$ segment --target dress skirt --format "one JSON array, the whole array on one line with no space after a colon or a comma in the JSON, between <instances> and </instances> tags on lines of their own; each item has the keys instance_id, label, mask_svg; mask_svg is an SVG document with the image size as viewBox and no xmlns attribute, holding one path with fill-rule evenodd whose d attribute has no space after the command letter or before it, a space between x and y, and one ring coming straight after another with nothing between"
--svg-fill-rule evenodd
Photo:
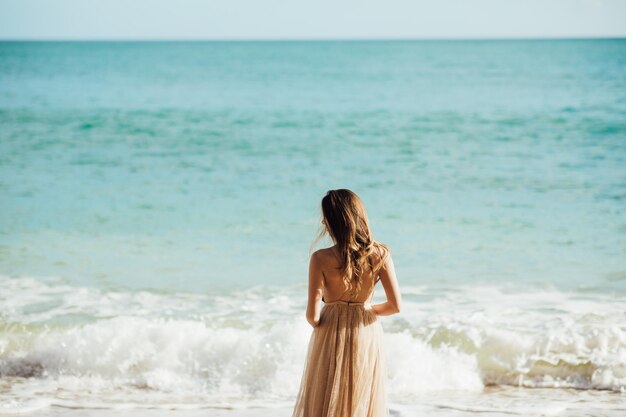
<instances>
[{"instance_id":1,"label":"dress skirt","mask_svg":"<svg viewBox=\"0 0 626 417\"><path fill-rule=\"evenodd\" d=\"M388 417L389 413L386 403L386 382L387 374L383 342L383 329L374 312L364 307L363 303L337 301L324 304L321 311L319 324L314 328L309 344L301 383L292 417Z\"/></svg>"}]
</instances>

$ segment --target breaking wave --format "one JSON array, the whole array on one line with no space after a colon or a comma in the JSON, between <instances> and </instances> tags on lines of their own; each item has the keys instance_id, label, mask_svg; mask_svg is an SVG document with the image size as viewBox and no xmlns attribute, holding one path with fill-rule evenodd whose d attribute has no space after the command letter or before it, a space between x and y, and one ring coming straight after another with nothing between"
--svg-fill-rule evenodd
<instances>
[{"instance_id":1,"label":"breaking wave","mask_svg":"<svg viewBox=\"0 0 626 417\"><path fill-rule=\"evenodd\" d=\"M13 411L54 404L77 407L103 407L121 404L184 405L188 407L225 407L291 404L300 380L310 329L303 317L304 305L303 288L254 288L241 292L218 295L204 294L108 291L85 287L76 288L57 281L2 277L0 303L0 398L5 410ZM446 390L481 391L486 385L626 391L626 312L620 300L607 295L568 293L551 290L516 290L492 287L444 288L413 287L405 289L403 314L381 319L385 330L385 347L388 354L390 399L400 404L426 392Z\"/></svg>"}]
</instances>

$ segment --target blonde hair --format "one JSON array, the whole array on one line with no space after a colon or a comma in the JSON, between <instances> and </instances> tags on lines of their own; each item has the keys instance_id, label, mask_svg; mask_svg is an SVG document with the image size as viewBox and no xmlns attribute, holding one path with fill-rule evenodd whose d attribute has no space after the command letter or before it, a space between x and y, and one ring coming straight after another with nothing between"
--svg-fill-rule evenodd
<instances>
[{"instance_id":1,"label":"blonde hair","mask_svg":"<svg viewBox=\"0 0 626 417\"><path fill-rule=\"evenodd\" d=\"M353 192L347 189L328 190L321 203L322 212L326 229L321 231L320 238L324 233L328 233L338 247L341 264L341 273L346 290L354 294L358 294L361 288L363 274L368 268L375 274L381 268L389 251L386 245L374 240L370 229L366 211L361 199ZM372 259L375 252L379 255L376 264Z\"/></svg>"}]
</instances>

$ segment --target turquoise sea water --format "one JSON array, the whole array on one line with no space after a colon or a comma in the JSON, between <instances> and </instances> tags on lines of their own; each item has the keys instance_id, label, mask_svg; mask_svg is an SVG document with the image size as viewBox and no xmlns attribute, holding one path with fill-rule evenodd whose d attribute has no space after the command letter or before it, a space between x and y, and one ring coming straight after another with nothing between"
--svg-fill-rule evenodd
<instances>
[{"instance_id":1,"label":"turquoise sea water","mask_svg":"<svg viewBox=\"0 0 626 417\"><path fill-rule=\"evenodd\" d=\"M476 390L488 385L598 389L622 393L626 384L626 99L626 40L561 40L549 41L238 42L0 42L0 375L11 388L4 393L16 409L60 404L177 403L182 399L213 405L292 401L309 331L302 318L309 246L320 224L319 200L329 188L350 188L363 197L376 237L391 247L407 303L406 312L383 323L397 363L390 363L392 401L403 405L434 389ZM111 386L128 388L121 396ZM71 394L59 399L58 387Z\"/></svg>"}]
</instances>

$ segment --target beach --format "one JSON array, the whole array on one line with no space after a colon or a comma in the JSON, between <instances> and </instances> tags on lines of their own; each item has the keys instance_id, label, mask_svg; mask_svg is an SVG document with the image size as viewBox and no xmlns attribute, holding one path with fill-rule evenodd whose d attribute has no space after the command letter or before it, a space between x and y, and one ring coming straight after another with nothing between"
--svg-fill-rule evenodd
<instances>
[{"instance_id":1,"label":"beach","mask_svg":"<svg viewBox=\"0 0 626 417\"><path fill-rule=\"evenodd\" d=\"M615 394L610 402L606 402L602 397L601 404L596 401L598 394L593 392L582 393L578 391L562 390L556 393L552 390L538 390L531 392L509 388L499 388L492 392L488 389L486 393L460 397L458 393L442 393L435 398L422 398L418 405L406 406L391 404L389 416L414 416L427 415L453 417L484 415L492 417L504 417L514 415L521 415L530 417L551 416L581 417L586 416L604 416L613 417L622 416L624 412L623 396ZM78 410L53 408L39 415L53 417L71 417L79 415L87 417L132 416L140 415L146 417L181 416L198 417L202 416L223 417L257 417L264 416L291 417L292 407L273 407L238 409L211 409L189 410L182 406L177 409L154 409Z\"/></svg>"},{"instance_id":2,"label":"beach","mask_svg":"<svg viewBox=\"0 0 626 417\"><path fill-rule=\"evenodd\" d=\"M375 238L390 245L404 301L401 314L381 318L388 361L388 391L391 416L620 416L626 414L626 96L626 40L537 41L187 42L0 42L0 391L0 415L75 416L290 416L301 375L311 329L304 318L309 247L320 227L320 199L328 189L347 187L359 194L366 205ZM380 286L374 299L384 300Z\"/></svg>"}]
</instances>

